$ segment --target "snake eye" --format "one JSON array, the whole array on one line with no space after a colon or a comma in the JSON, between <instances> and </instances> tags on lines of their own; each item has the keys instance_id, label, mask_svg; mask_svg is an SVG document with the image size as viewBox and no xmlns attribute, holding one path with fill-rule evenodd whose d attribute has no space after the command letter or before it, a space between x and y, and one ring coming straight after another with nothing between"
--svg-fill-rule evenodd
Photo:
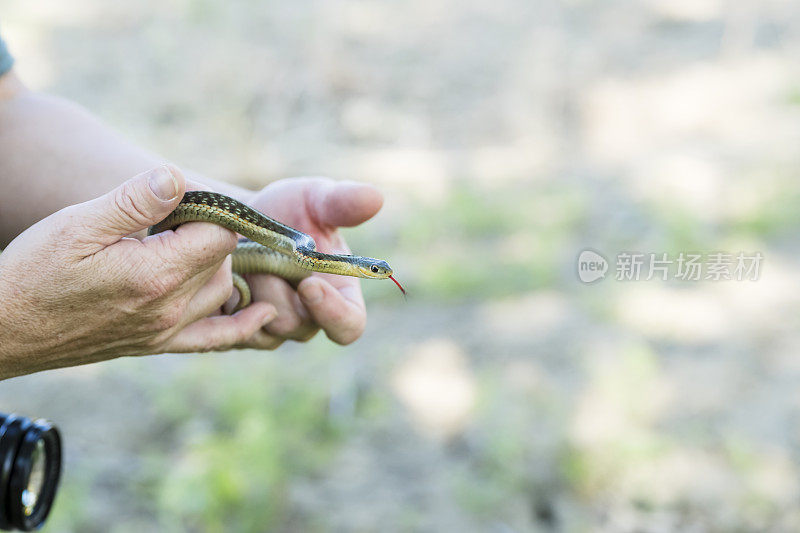
<instances>
[{"instance_id":1,"label":"snake eye","mask_svg":"<svg viewBox=\"0 0 800 533\"><path fill-rule=\"evenodd\" d=\"M376 265L372 265L370 269L373 273L378 273L379 271L379 267Z\"/></svg>"}]
</instances>

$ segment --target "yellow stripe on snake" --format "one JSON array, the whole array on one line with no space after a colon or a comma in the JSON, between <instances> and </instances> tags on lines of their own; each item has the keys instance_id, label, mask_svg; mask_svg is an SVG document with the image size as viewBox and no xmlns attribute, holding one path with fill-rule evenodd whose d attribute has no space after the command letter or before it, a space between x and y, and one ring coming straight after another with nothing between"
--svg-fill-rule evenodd
<instances>
[{"instance_id":1,"label":"yellow stripe on snake","mask_svg":"<svg viewBox=\"0 0 800 533\"><path fill-rule=\"evenodd\" d=\"M386 261L365 257L340 254L329 254L316 251L316 244L311 236L281 223L234 199L222 194L204 191L187 191L174 211L163 220L149 229L150 235L174 228L183 223L195 221L208 222L222 226L243 236L232 256L234 286L241 293L237 311L251 302L251 290L242 275L257 273L272 274L296 283L314 272L327 273L373 279L391 279L405 295L403 288L392 275L393 271Z\"/></svg>"}]
</instances>

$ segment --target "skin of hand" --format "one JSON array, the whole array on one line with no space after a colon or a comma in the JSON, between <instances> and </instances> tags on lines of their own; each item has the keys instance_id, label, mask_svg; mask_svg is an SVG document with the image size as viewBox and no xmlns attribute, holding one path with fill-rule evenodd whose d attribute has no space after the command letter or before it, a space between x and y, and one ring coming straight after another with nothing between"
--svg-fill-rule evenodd
<instances>
[{"instance_id":1,"label":"skin of hand","mask_svg":"<svg viewBox=\"0 0 800 533\"><path fill-rule=\"evenodd\" d=\"M263 349L274 349L287 339L302 341L309 340L322 328L329 339L340 344L350 344L363 334L366 323L366 310L359 279L353 277L314 273L299 283L296 290L283 279L269 275L248 275L247 279L252 289L254 302L270 302L277 310L277 317L242 346ZM371 185L323 178L291 178L277 181L269 185L250 199L249 204L272 217L313 237L320 251L331 253L351 253L337 228L355 226L373 217L382 208L383 198L380 192ZM225 308L232 308L239 295L234 291L234 295Z\"/></svg>"},{"instance_id":2,"label":"skin of hand","mask_svg":"<svg viewBox=\"0 0 800 533\"><path fill-rule=\"evenodd\" d=\"M231 296L230 254L237 244L236 234L213 224L193 223L140 240L128 237L163 219L178 204L187 186L183 174L173 167L164 166L136 176L110 192L94 200L64 208L27 229L0 254L0 299L4 308L0 316L0 379L48 369L83 364L117 357L172 352L214 351L248 343L277 314L274 306L260 301L231 316L210 316Z\"/></svg>"},{"instance_id":3,"label":"skin of hand","mask_svg":"<svg viewBox=\"0 0 800 533\"><path fill-rule=\"evenodd\" d=\"M28 90L12 71L0 77L0 184L4 194L0 195L0 247L16 238L25 228L65 206L85 201L113 188L125 177L160 164L162 159L126 141L80 107L58 98ZM342 252L347 248L336 230L337 225L356 225L368 219L381 208L382 199L377 190L369 186L318 178L302 178L278 181L257 193L202 176L189 174L192 179L245 202L313 236L322 250ZM252 287L256 290L255 299L273 303L280 308L280 316L268 328L240 346L267 349L277 348L285 339L304 340L311 338L321 326L332 340L344 344L354 341L364 329L366 319L358 279L339 276L314 275L294 290L284 281L274 277L252 276ZM314 287L321 289L322 300L315 302Z\"/></svg>"}]
</instances>

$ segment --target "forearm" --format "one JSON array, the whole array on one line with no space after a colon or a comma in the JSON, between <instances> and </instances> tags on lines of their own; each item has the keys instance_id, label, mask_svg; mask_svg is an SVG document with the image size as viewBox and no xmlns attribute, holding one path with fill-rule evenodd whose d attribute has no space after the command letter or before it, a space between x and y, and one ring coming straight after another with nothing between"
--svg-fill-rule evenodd
<instances>
[{"instance_id":1,"label":"forearm","mask_svg":"<svg viewBox=\"0 0 800 533\"><path fill-rule=\"evenodd\" d=\"M164 163L164 159L127 141L77 105L58 98L29 91L10 73L0 78L0 248L33 223L68 205L79 203L98 196L114 188L128 177ZM239 187L187 172L190 179L203 183L218 191L247 201L251 193Z\"/></svg>"}]
</instances>

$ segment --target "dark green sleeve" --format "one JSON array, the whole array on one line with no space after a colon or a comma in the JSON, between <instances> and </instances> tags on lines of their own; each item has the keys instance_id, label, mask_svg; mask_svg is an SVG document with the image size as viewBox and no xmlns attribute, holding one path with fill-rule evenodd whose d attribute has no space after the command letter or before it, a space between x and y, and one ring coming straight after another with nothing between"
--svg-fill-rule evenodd
<instances>
[{"instance_id":1,"label":"dark green sleeve","mask_svg":"<svg viewBox=\"0 0 800 533\"><path fill-rule=\"evenodd\" d=\"M11 69L14 61L12 57L9 53L5 44L0 37L0 75L2 75Z\"/></svg>"}]
</instances>

